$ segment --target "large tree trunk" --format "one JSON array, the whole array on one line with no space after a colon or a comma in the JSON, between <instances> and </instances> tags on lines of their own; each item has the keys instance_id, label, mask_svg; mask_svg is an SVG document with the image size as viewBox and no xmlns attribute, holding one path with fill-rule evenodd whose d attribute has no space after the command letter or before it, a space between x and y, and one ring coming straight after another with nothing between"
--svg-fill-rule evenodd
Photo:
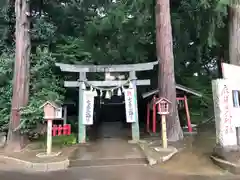
<instances>
[{"instance_id":1,"label":"large tree trunk","mask_svg":"<svg viewBox=\"0 0 240 180\"><path fill-rule=\"evenodd\" d=\"M236 65L240 65L240 0L234 0L229 2L231 2L229 9L229 57L230 63Z\"/></svg>"},{"instance_id":2,"label":"large tree trunk","mask_svg":"<svg viewBox=\"0 0 240 180\"><path fill-rule=\"evenodd\" d=\"M174 70L174 64L173 47L172 32L170 12L170 4L169 0L157 0L156 9L156 37L157 53L159 64L159 96L166 98L172 102L171 107L170 114L167 118L167 133L169 141L177 141L183 138L183 133L181 128L180 123L177 107L176 96L175 77Z\"/></svg>"},{"instance_id":3,"label":"large tree trunk","mask_svg":"<svg viewBox=\"0 0 240 180\"><path fill-rule=\"evenodd\" d=\"M14 69L13 90L11 116L9 125L9 129L7 143L7 150L13 151L17 151L21 150L22 146L24 145L23 138L20 133L20 109L27 105L28 101L29 83L29 69L30 47L31 47L30 42L30 33L29 35L30 23L28 17L29 13L30 15L29 9L29 5L26 0L15 0L16 26L15 34L16 38L16 45L15 60Z\"/></svg>"}]
</instances>

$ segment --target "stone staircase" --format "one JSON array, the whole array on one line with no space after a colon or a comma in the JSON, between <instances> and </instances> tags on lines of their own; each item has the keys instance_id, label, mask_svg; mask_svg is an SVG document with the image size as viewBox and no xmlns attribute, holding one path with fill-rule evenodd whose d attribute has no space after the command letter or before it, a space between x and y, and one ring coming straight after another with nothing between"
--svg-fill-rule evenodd
<instances>
[{"instance_id":1,"label":"stone staircase","mask_svg":"<svg viewBox=\"0 0 240 180\"><path fill-rule=\"evenodd\" d=\"M86 145L79 145L79 146L70 158L70 163L69 167L76 167L97 166L110 166L119 165L146 164L147 160L144 154L138 145L134 144L129 144L126 140L118 139L105 139Z\"/></svg>"}]
</instances>

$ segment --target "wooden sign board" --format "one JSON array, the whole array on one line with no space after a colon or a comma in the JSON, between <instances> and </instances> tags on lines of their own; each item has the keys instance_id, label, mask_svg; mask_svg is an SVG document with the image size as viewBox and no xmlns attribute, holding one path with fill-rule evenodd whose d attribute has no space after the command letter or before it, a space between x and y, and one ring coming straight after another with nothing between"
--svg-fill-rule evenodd
<instances>
[{"instance_id":1,"label":"wooden sign board","mask_svg":"<svg viewBox=\"0 0 240 180\"><path fill-rule=\"evenodd\" d=\"M53 102L49 101L46 102L39 108L43 108L44 112L44 118L47 119L61 119L62 117L62 109L61 105L59 105Z\"/></svg>"}]
</instances>

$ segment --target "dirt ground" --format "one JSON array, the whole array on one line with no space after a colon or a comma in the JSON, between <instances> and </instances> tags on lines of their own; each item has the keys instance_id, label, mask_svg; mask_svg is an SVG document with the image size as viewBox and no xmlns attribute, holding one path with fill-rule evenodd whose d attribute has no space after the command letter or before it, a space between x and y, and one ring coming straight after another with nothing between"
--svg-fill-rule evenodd
<instances>
[{"instance_id":1,"label":"dirt ground","mask_svg":"<svg viewBox=\"0 0 240 180\"><path fill-rule=\"evenodd\" d=\"M193 136L189 135L190 136L185 137L184 144L185 142L185 148L177 154L169 161L161 165L160 164L160 168L165 169L163 170L173 171L177 173L192 174L218 175L228 174L229 173L225 171L218 167L219 166L214 165L210 158L211 155L216 142L215 131L216 130L212 128L208 129L203 128L205 129L199 129L198 134Z\"/></svg>"}]
</instances>

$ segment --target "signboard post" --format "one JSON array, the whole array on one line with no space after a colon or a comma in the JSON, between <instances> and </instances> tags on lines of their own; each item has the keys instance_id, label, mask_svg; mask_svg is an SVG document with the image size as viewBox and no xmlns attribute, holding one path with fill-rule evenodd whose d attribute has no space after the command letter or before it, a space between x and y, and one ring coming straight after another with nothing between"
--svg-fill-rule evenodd
<instances>
[{"instance_id":1,"label":"signboard post","mask_svg":"<svg viewBox=\"0 0 240 180\"><path fill-rule=\"evenodd\" d=\"M62 109L61 105L54 102L48 101L44 103L40 108L43 108L44 112L44 119L47 120L47 149L45 154L40 153L40 154L36 155L40 157L43 156L56 156L60 153L52 153L52 126L53 120L62 120Z\"/></svg>"},{"instance_id":2,"label":"signboard post","mask_svg":"<svg viewBox=\"0 0 240 180\"><path fill-rule=\"evenodd\" d=\"M166 121L166 115L170 114L169 113L169 107L171 103L170 101L165 98L160 98L159 100L154 103L158 106L158 114L161 115L162 129L162 144L163 148L167 148L168 146L167 138Z\"/></svg>"},{"instance_id":3,"label":"signboard post","mask_svg":"<svg viewBox=\"0 0 240 180\"><path fill-rule=\"evenodd\" d=\"M52 152L52 119L48 119L47 122L47 155L50 155Z\"/></svg>"}]
</instances>

